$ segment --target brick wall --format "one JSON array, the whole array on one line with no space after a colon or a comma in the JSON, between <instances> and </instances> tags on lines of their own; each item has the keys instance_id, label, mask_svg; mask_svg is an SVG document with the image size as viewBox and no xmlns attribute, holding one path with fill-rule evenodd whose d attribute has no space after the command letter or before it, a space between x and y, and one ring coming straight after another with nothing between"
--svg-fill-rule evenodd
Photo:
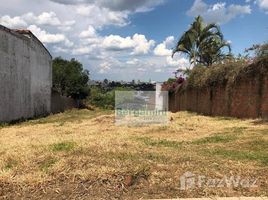
<instances>
[{"instance_id":1,"label":"brick wall","mask_svg":"<svg viewBox=\"0 0 268 200\"><path fill-rule=\"evenodd\" d=\"M264 118L268 118L268 77L267 75L265 79L264 77L264 82L263 87L261 103L261 116Z\"/></svg>"},{"instance_id":2,"label":"brick wall","mask_svg":"<svg viewBox=\"0 0 268 200\"><path fill-rule=\"evenodd\" d=\"M200 88L191 88L187 87L187 81L181 85L172 93L170 93L169 103L170 107L170 111L174 112L181 111L191 111L207 115L218 116L228 116L240 118L256 118L260 117L264 118L268 118L268 67L267 62L259 62L261 63L251 65L247 70L240 72L233 83L228 82L225 84L219 84L212 87Z\"/></svg>"}]
</instances>

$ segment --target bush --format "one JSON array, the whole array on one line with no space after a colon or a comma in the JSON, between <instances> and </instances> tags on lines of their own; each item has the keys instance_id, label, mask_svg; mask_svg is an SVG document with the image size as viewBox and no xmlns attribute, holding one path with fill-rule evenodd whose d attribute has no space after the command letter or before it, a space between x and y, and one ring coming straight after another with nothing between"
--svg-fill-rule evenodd
<instances>
[{"instance_id":1,"label":"bush","mask_svg":"<svg viewBox=\"0 0 268 200\"><path fill-rule=\"evenodd\" d=\"M89 98L88 96L87 102L92 105L96 106L100 108L107 109L114 109L115 105L115 91L129 91L132 89L122 87L118 87L110 91L107 91L101 88L102 87L92 86L91 89L91 94Z\"/></svg>"},{"instance_id":2,"label":"bush","mask_svg":"<svg viewBox=\"0 0 268 200\"><path fill-rule=\"evenodd\" d=\"M224 85L228 83L226 82L233 82L239 73L247 66L246 62L242 60L238 61L231 60L220 64L216 64L208 68L203 66L198 66L193 69L190 74L188 78L188 86L194 88L200 88L218 85Z\"/></svg>"},{"instance_id":3,"label":"bush","mask_svg":"<svg viewBox=\"0 0 268 200\"><path fill-rule=\"evenodd\" d=\"M172 92L176 89L176 87L183 83L186 80L182 77L177 77L179 78L171 78L167 80L169 81L164 82L162 86L162 90Z\"/></svg>"}]
</instances>

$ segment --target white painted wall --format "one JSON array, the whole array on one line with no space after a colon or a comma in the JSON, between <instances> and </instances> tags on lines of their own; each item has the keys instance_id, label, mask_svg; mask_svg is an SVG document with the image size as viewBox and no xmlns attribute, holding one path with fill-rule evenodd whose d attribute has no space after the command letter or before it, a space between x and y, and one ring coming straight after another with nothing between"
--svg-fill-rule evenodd
<instances>
[{"instance_id":1,"label":"white painted wall","mask_svg":"<svg viewBox=\"0 0 268 200\"><path fill-rule=\"evenodd\" d=\"M155 104L156 102L155 109L158 110L162 110L160 111L167 110L168 110L168 92L166 91L162 91L162 83L156 83L156 95L155 102L156 100Z\"/></svg>"}]
</instances>

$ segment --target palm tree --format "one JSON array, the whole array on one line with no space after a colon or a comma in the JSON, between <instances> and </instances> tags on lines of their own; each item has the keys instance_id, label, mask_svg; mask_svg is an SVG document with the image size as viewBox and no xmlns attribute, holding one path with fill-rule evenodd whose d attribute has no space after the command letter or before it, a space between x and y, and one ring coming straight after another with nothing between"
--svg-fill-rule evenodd
<instances>
[{"instance_id":1,"label":"palm tree","mask_svg":"<svg viewBox=\"0 0 268 200\"><path fill-rule=\"evenodd\" d=\"M221 60L225 57L229 55L231 51L231 48L229 43L223 39L223 35L220 30L219 26L216 24L210 24L206 25L203 20L203 18L199 15L191 25L190 29L185 32L177 43L176 47L173 51L172 58L176 52L180 52L184 53L188 56L190 63L195 65L198 63L208 66L212 65L212 64ZM228 48L229 54L225 54L223 50L226 46Z\"/></svg>"}]
</instances>

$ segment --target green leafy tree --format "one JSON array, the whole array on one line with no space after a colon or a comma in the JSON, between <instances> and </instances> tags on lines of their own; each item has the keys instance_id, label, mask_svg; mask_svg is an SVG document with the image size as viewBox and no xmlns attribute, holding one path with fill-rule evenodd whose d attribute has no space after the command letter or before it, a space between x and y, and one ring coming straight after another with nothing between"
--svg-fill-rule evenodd
<instances>
[{"instance_id":1,"label":"green leafy tree","mask_svg":"<svg viewBox=\"0 0 268 200\"><path fill-rule=\"evenodd\" d=\"M88 86L89 76L89 71L83 69L83 65L78 61L74 59L71 59L70 61L60 58L62 57L58 57L53 60L53 88L57 91L63 95L72 97L73 98L77 100L82 99L84 99L89 95L90 91Z\"/></svg>"},{"instance_id":2,"label":"green leafy tree","mask_svg":"<svg viewBox=\"0 0 268 200\"><path fill-rule=\"evenodd\" d=\"M174 50L173 51L173 57L175 53L181 52L187 55L191 64L197 65L198 64L202 64L206 66L209 66L216 62L220 61L225 58L230 54L231 50L230 44L226 41L224 39L219 26L216 24L210 24L206 25L202 17L198 16L187 31L185 32L179 40ZM224 48L228 48L229 54L225 54L223 50Z\"/></svg>"},{"instance_id":3,"label":"green leafy tree","mask_svg":"<svg viewBox=\"0 0 268 200\"><path fill-rule=\"evenodd\" d=\"M109 91L106 90L101 87L97 86L92 86L91 89L91 94L88 98L88 103L89 103L95 106L106 109L114 109L115 103L115 91L131 91L132 89L124 87L117 87Z\"/></svg>"}]
</instances>

